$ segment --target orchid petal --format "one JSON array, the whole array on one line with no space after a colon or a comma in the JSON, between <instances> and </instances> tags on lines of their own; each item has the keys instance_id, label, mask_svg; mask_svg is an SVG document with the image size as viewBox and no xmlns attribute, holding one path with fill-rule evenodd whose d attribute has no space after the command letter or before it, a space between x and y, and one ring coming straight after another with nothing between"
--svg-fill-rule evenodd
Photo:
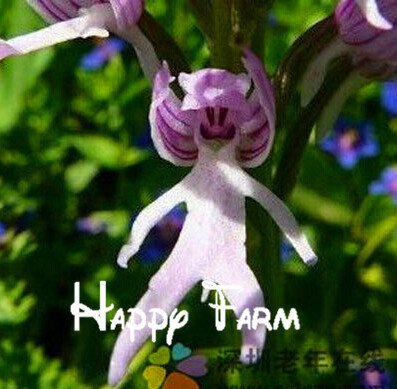
<instances>
[{"instance_id":1,"label":"orchid petal","mask_svg":"<svg viewBox=\"0 0 397 389\"><path fill-rule=\"evenodd\" d=\"M86 38L92 36L107 37L109 34L105 28L109 19L113 19L113 14L109 6L105 5L93 6L85 15L54 24L41 30L5 41L0 40L0 60L11 55L20 55L24 54L54 45L59 43L78 38Z\"/></svg>"},{"instance_id":2,"label":"orchid petal","mask_svg":"<svg viewBox=\"0 0 397 389\"><path fill-rule=\"evenodd\" d=\"M310 246L305 236L300 229L295 218L291 212L281 200L277 196L264 186L251 177L241 169L236 167L232 167L225 164L222 169L230 184L245 195L254 199L266 209L284 234L307 265L314 265L317 261L317 257Z\"/></svg>"},{"instance_id":3,"label":"orchid petal","mask_svg":"<svg viewBox=\"0 0 397 389\"><path fill-rule=\"evenodd\" d=\"M322 85L324 81L327 72L327 68L331 60L349 52L349 48L340 38L336 38L318 55L310 63L302 78L301 85L301 106L306 107L317 93Z\"/></svg>"},{"instance_id":4,"label":"orchid petal","mask_svg":"<svg viewBox=\"0 0 397 389\"><path fill-rule=\"evenodd\" d=\"M245 106L246 101L245 96L249 89L250 84L247 75L243 74L236 75L222 69L203 69L190 74L184 73L179 74L178 80L180 85L186 93L185 97L182 104L182 110L198 110L207 107L226 107L238 111Z\"/></svg>"},{"instance_id":5,"label":"orchid petal","mask_svg":"<svg viewBox=\"0 0 397 389\"><path fill-rule=\"evenodd\" d=\"M237 149L240 165L247 168L259 166L267 157L269 149L269 144L272 140L268 120L259 103L255 103L253 99L249 102L253 105L251 117L248 120L241 124L240 143Z\"/></svg>"},{"instance_id":6,"label":"orchid petal","mask_svg":"<svg viewBox=\"0 0 397 389\"><path fill-rule=\"evenodd\" d=\"M387 19L383 17L379 10L377 2L379 0L356 0L359 7L360 7L368 22L377 28L385 30L389 30L393 28L393 24L388 21Z\"/></svg>"},{"instance_id":7,"label":"orchid petal","mask_svg":"<svg viewBox=\"0 0 397 389\"><path fill-rule=\"evenodd\" d=\"M244 52L244 56L242 60L249 75L252 79L256 90L258 94L259 100L262 106L265 111L270 124L271 122L274 128L276 109L275 104L274 91L273 87L263 67L262 63L259 59L252 51L245 47Z\"/></svg>"},{"instance_id":8,"label":"orchid petal","mask_svg":"<svg viewBox=\"0 0 397 389\"><path fill-rule=\"evenodd\" d=\"M165 63L162 68L158 73L155 79L153 101L150 109L150 113L149 117L151 125L152 137L154 144L161 157L179 166L189 166L193 164L196 159L198 154L198 150L194 140L194 130L191 123L194 123L195 112L185 112L181 110L181 103L170 89L169 84L172 80L168 67Z\"/></svg>"},{"instance_id":9,"label":"orchid petal","mask_svg":"<svg viewBox=\"0 0 397 389\"><path fill-rule=\"evenodd\" d=\"M266 128L262 130L266 130L267 134L262 136L267 141L263 148L259 154L253 154L252 161L249 160L243 161L242 165L246 167L252 167L257 166L265 160L269 153L272 146L275 132L275 119L276 111L274 93L273 87L266 73L260 60L248 48L244 48L244 53L243 62L247 70L248 74L252 79L255 88L252 96L251 97L251 101L256 98L258 99L263 110L268 123Z\"/></svg>"},{"instance_id":10,"label":"orchid petal","mask_svg":"<svg viewBox=\"0 0 397 389\"><path fill-rule=\"evenodd\" d=\"M129 260L139 249L151 229L168 213L177 205L184 201L185 195L184 180L166 192L145 208L140 213L135 220L131 229L129 242L122 247L118 256L117 263L122 267L126 268Z\"/></svg>"}]
</instances>

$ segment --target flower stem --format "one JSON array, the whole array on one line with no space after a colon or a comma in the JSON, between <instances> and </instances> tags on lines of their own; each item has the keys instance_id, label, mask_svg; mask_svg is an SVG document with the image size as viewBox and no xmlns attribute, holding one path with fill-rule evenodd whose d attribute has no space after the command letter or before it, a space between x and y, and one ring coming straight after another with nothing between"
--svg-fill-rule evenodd
<instances>
[{"instance_id":1,"label":"flower stem","mask_svg":"<svg viewBox=\"0 0 397 389\"><path fill-rule=\"evenodd\" d=\"M241 68L240 53L238 47L234 45L234 38L232 22L232 16L235 11L236 13L235 0L213 0L212 19L213 24L212 29L212 38L210 43L212 64L213 66L231 71L238 72Z\"/></svg>"},{"instance_id":2,"label":"flower stem","mask_svg":"<svg viewBox=\"0 0 397 389\"><path fill-rule=\"evenodd\" d=\"M342 58L336 65L330 75L325 81L323 86L308 106L300 111L296 121L288 120L282 117L282 122L287 123L292 122L292 126L288 126L285 140L277 166L274 182L274 192L282 199L287 198L291 193L297 181L301 161L310 137L311 131L322 111L330 101L340 86L352 71L350 62L346 61Z\"/></svg>"}]
</instances>

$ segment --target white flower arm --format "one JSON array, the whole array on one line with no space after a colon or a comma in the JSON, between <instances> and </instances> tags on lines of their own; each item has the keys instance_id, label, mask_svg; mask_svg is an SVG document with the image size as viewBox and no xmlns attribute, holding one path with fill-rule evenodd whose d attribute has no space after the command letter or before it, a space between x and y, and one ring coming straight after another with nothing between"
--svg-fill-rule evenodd
<instances>
[{"instance_id":1,"label":"white flower arm","mask_svg":"<svg viewBox=\"0 0 397 389\"><path fill-rule=\"evenodd\" d=\"M177 205L184 201L185 196L184 195L185 190L183 187L183 181L182 181L166 192L141 211L135 220L132 226L128 243L123 246L118 254L117 263L122 267L126 268L129 260L139 249L145 238L153 227L169 212Z\"/></svg>"},{"instance_id":2,"label":"white flower arm","mask_svg":"<svg viewBox=\"0 0 397 389\"><path fill-rule=\"evenodd\" d=\"M64 21L56 23L45 28L31 33L13 38L6 41L0 39L0 60L6 57L14 55L21 55L25 54L60 43L78 38L85 38L93 36L102 37L107 37L109 34L106 27L114 20L114 15L109 5L94 5L86 11L84 15Z\"/></svg>"},{"instance_id":3,"label":"white flower arm","mask_svg":"<svg viewBox=\"0 0 397 389\"><path fill-rule=\"evenodd\" d=\"M238 190L246 196L254 199L264 208L265 208L277 224L303 260L306 265L314 265L317 261L317 256L313 251L304 234L299 227L294 216L288 208L277 196L264 186L258 182L241 169L237 167L229 167L225 166L223 170L229 182Z\"/></svg>"}]
</instances>

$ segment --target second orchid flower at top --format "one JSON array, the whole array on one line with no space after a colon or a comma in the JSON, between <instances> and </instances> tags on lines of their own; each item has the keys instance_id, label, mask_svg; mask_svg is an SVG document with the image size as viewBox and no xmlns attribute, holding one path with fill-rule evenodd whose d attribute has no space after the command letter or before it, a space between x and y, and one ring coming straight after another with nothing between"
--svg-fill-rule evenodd
<instances>
[{"instance_id":1,"label":"second orchid flower at top","mask_svg":"<svg viewBox=\"0 0 397 389\"><path fill-rule=\"evenodd\" d=\"M330 102L318 121L318 133L321 137L332 127L332 123L338 115L348 97L362 86L374 79L388 80L395 79L397 72L397 52L394 43L397 37L396 23L397 19L397 3L392 0L340 0L334 12L334 23L336 30L336 37L314 57L306 70L301 82L301 98L302 106L306 106L311 102L323 83L331 61L338 57L345 56L350 57L352 68Z\"/></svg>"},{"instance_id":2,"label":"second orchid flower at top","mask_svg":"<svg viewBox=\"0 0 397 389\"><path fill-rule=\"evenodd\" d=\"M85 38L93 36L106 37L112 32L132 44L141 62L145 61L143 68L148 78L152 80L160 65L153 48L140 30L136 25L143 11L144 0L26 0L51 26L25 35L5 40L0 39L0 60L10 56L22 55L63 42L79 38Z\"/></svg>"}]
</instances>

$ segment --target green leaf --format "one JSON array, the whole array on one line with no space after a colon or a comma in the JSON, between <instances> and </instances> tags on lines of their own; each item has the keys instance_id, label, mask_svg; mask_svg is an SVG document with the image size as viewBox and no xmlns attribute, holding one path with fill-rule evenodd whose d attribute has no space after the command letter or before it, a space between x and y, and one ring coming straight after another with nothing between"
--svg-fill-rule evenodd
<instances>
[{"instance_id":1,"label":"green leaf","mask_svg":"<svg viewBox=\"0 0 397 389\"><path fill-rule=\"evenodd\" d=\"M391 286L387 283L387 279L385 270L382 266L376 263L365 269L360 270L360 278L361 282L371 289L387 292L391 290Z\"/></svg>"},{"instance_id":2,"label":"green leaf","mask_svg":"<svg viewBox=\"0 0 397 389\"><path fill-rule=\"evenodd\" d=\"M116 210L112 211L100 211L92 213L90 216L93 220L106 224L107 228L107 232L110 236L119 238L124 236L129 223L130 217L131 216L129 212L124 210Z\"/></svg>"},{"instance_id":3,"label":"green leaf","mask_svg":"<svg viewBox=\"0 0 397 389\"><path fill-rule=\"evenodd\" d=\"M397 228L397 215L393 215L378 223L375 227L373 227L368 235L369 237L366 243L360 253L357 260L357 265L362 266L367 260L386 240Z\"/></svg>"},{"instance_id":4,"label":"green leaf","mask_svg":"<svg viewBox=\"0 0 397 389\"><path fill-rule=\"evenodd\" d=\"M0 282L0 324L11 324L15 325L24 321L29 317L31 309L35 304L35 298L32 296L24 296L23 293L26 286L24 282L20 281L10 289L4 282Z\"/></svg>"},{"instance_id":5,"label":"green leaf","mask_svg":"<svg viewBox=\"0 0 397 389\"><path fill-rule=\"evenodd\" d=\"M296 208L317 220L318 220L330 225L347 226L352 222L353 214L351 210L345 206L336 202L300 185L298 185L294 191L290 201Z\"/></svg>"},{"instance_id":6,"label":"green leaf","mask_svg":"<svg viewBox=\"0 0 397 389\"><path fill-rule=\"evenodd\" d=\"M90 161L98 164L99 166L111 169L120 169L140 163L150 154L146 151L131 147L127 148L119 143L110 138L97 135L87 135L83 136L75 136L67 137L66 141L69 145L74 147L86 158Z\"/></svg>"},{"instance_id":7,"label":"green leaf","mask_svg":"<svg viewBox=\"0 0 397 389\"><path fill-rule=\"evenodd\" d=\"M86 161L79 161L69 166L65 172L65 177L66 183L69 189L74 193L78 193L84 190L89 184L98 172L98 166L94 162Z\"/></svg>"}]
</instances>

